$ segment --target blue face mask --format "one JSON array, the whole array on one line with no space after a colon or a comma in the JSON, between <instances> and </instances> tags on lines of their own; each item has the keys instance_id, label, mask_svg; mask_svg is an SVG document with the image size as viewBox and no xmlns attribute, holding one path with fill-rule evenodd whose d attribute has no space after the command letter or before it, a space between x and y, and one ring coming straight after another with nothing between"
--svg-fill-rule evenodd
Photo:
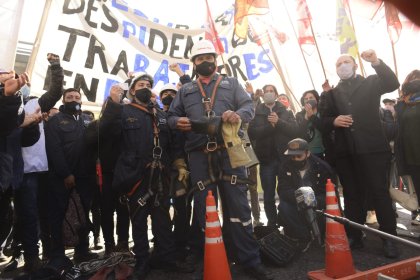
<instances>
[{"instance_id":1,"label":"blue face mask","mask_svg":"<svg viewBox=\"0 0 420 280\"><path fill-rule=\"evenodd\" d=\"M25 84L25 85L21 87L20 92L23 98L23 99L27 99L29 97L30 93L30 88L29 86Z\"/></svg>"}]
</instances>

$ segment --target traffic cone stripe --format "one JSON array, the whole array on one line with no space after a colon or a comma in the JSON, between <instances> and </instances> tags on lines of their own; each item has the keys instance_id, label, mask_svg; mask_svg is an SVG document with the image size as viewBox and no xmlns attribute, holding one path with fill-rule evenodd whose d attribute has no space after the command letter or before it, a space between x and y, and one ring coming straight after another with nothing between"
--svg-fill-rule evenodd
<instances>
[{"instance_id":1,"label":"traffic cone stripe","mask_svg":"<svg viewBox=\"0 0 420 280\"><path fill-rule=\"evenodd\" d=\"M332 219L328 218L326 218L326 222L329 223L338 223Z\"/></svg>"},{"instance_id":2,"label":"traffic cone stripe","mask_svg":"<svg viewBox=\"0 0 420 280\"><path fill-rule=\"evenodd\" d=\"M216 244L223 243L223 239L220 235L220 237L211 238L207 237L205 238L205 242L208 244Z\"/></svg>"},{"instance_id":3,"label":"traffic cone stripe","mask_svg":"<svg viewBox=\"0 0 420 280\"><path fill-rule=\"evenodd\" d=\"M327 218L326 221L325 248L326 255L325 256L325 270L309 272L308 275L311 279L321 280L342 278L356 273L355 269L353 265L353 261L347 238L344 227L343 225L331 219ZM329 178L326 185L326 212L332 215L342 216L341 215L338 204L338 199L336 196L335 187Z\"/></svg>"},{"instance_id":4,"label":"traffic cone stripe","mask_svg":"<svg viewBox=\"0 0 420 280\"><path fill-rule=\"evenodd\" d=\"M206 211L209 212L216 212L217 210L216 206L206 206Z\"/></svg>"},{"instance_id":5,"label":"traffic cone stripe","mask_svg":"<svg viewBox=\"0 0 420 280\"><path fill-rule=\"evenodd\" d=\"M329 250L330 252L341 251L350 251L350 249L347 243L347 238L342 236L343 235L328 235L329 239L340 240L343 242L340 244L333 244L329 242L325 242L326 248L326 250Z\"/></svg>"},{"instance_id":6,"label":"traffic cone stripe","mask_svg":"<svg viewBox=\"0 0 420 280\"><path fill-rule=\"evenodd\" d=\"M333 205L327 205L326 208L328 210L338 210L339 208L337 204Z\"/></svg>"},{"instance_id":7,"label":"traffic cone stripe","mask_svg":"<svg viewBox=\"0 0 420 280\"><path fill-rule=\"evenodd\" d=\"M206 222L206 227L219 227L221 226L219 221L216 221L212 222Z\"/></svg>"},{"instance_id":8,"label":"traffic cone stripe","mask_svg":"<svg viewBox=\"0 0 420 280\"><path fill-rule=\"evenodd\" d=\"M232 279L224 245L219 218L216 207L215 199L210 189L206 199L206 216L205 239L203 280L230 280Z\"/></svg>"}]
</instances>

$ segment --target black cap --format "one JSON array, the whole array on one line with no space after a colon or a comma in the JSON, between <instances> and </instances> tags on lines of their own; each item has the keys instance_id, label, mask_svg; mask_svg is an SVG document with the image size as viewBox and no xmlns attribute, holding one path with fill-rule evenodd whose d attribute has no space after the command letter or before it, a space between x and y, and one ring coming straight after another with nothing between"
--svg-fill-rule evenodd
<instances>
[{"instance_id":1,"label":"black cap","mask_svg":"<svg viewBox=\"0 0 420 280\"><path fill-rule=\"evenodd\" d=\"M309 149L307 141L304 141L306 140L299 138L298 138L291 140L288 144L288 148L285 152L284 154L287 155L300 155L304 153Z\"/></svg>"},{"instance_id":2,"label":"black cap","mask_svg":"<svg viewBox=\"0 0 420 280\"><path fill-rule=\"evenodd\" d=\"M384 98L386 99L382 99L384 100L382 101L384 104L387 103L394 103L395 105L396 101L395 99Z\"/></svg>"}]
</instances>

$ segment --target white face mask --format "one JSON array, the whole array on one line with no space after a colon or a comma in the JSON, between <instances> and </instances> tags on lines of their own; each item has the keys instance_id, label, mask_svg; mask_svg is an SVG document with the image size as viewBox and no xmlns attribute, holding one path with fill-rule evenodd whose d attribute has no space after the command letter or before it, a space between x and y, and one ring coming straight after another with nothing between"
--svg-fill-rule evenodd
<instances>
[{"instance_id":1,"label":"white face mask","mask_svg":"<svg viewBox=\"0 0 420 280\"><path fill-rule=\"evenodd\" d=\"M265 92L263 96L263 100L265 104L273 104L276 100L276 96L274 92Z\"/></svg>"},{"instance_id":2,"label":"white face mask","mask_svg":"<svg viewBox=\"0 0 420 280\"><path fill-rule=\"evenodd\" d=\"M341 78L339 79L345 80L349 79L353 77L355 73L354 72L353 65L350 63L342 63L337 69L337 75Z\"/></svg>"},{"instance_id":3,"label":"white face mask","mask_svg":"<svg viewBox=\"0 0 420 280\"><path fill-rule=\"evenodd\" d=\"M25 85L21 87L20 91L22 95L23 99L25 99L29 97L30 93L30 88L29 86L25 84Z\"/></svg>"}]
</instances>

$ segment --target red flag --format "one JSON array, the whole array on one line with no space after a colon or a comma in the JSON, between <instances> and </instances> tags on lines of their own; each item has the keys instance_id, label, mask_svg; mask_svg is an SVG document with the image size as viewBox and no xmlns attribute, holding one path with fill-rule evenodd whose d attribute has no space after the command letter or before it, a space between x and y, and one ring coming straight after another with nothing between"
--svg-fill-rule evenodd
<instances>
[{"instance_id":1,"label":"red flag","mask_svg":"<svg viewBox=\"0 0 420 280\"><path fill-rule=\"evenodd\" d=\"M264 21L264 20L259 17L256 17L249 21L250 33L251 40L260 46L271 41L273 38L277 39L278 43L281 44L286 43L284 42L288 39L285 33L280 31L277 29L272 25L265 22Z\"/></svg>"},{"instance_id":2,"label":"red flag","mask_svg":"<svg viewBox=\"0 0 420 280\"><path fill-rule=\"evenodd\" d=\"M269 9L268 0L235 0L235 14L234 18L235 26L235 33L239 38L244 39L246 38L248 30L248 15L263 15L268 13Z\"/></svg>"},{"instance_id":3,"label":"red flag","mask_svg":"<svg viewBox=\"0 0 420 280\"><path fill-rule=\"evenodd\" d=\"M210 12L208 1L206 0L207 16L207 21L205 33L205 39L212 41L216 51L219 55L223 53L224 53L224 48L220 39Z\"/></svg>"},{"instance_id":4,"label":"red flag","mask_svg":"<svg viewBox=\"0 0 420 280\"><path fill-rule=\"evenodd\" d=\"M399 12L395 6L388 2L385 2L385 15L387 24L388 32L389 35L392 43L395 44L398 40L401 32L402 26L398 14Z\"/></svg>"},{"instance_id":5,"label":"red flag","mask_svg":"<svg viewBox=\"0 0 420 280\"><path fill-rule=\"evenodd\" d=\"M306 0L298 0L296 1L297 9L297 19L298 37L298 41L300 45L305 44L315 44L315 41L312 32L310 28L311 20L311 15L309 11L309 9L307 5Z\"/></svg>"}]
</instances>

